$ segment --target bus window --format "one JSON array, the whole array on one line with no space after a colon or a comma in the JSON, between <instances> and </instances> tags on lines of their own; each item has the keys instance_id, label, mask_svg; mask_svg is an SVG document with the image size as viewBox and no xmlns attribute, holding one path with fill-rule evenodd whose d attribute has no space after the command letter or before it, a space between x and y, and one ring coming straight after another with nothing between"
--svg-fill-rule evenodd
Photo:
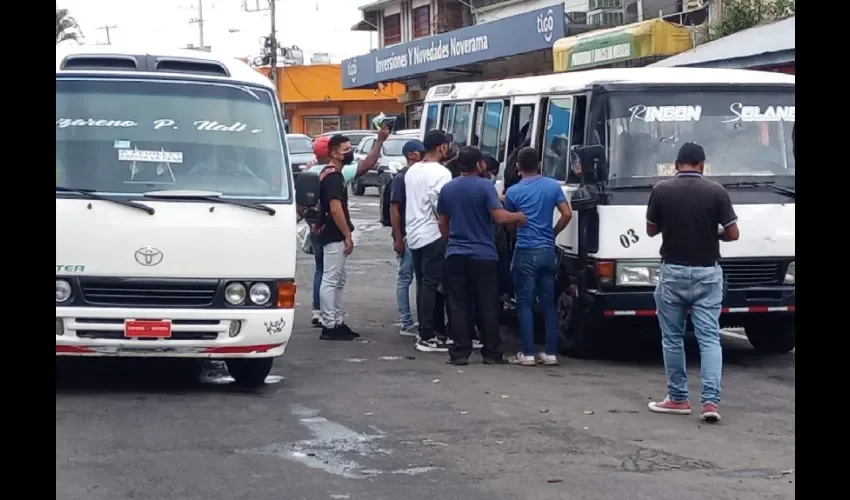
<instances>
[{"instance_id":1,"label":"bus window","mask_svg":"<svg viewBox=\"0 0 850 500\"><path fill-rule=\"evenodd\" d=\"M574 97L572 117L572 124L570 128L571 139L570 140L570 148L571 150L578 146L583 146L585 137L585 124L587 113L587 97L583 95ZM580 184L581 180L579 175L574 170L574 165L568 165L566 182L569 184ZM577 157L572 157L570 162L575 162Z\"/></svg>"},{"instance_id":2,"label":"bus window","mask_svg":"<svg viewBox=\"0 0 850 500\"><path fill-rule=\"evenodd\" d=\"M482 123L484 108L484 102L476 102L475 105L474 119L472 127L472 135L471 140L469 145L481 148L481 135Z\"/></svg>"},{"instance_id":3,"label":"bus window","mask_svg":"<svg viewBox=\"0 0 850 500\"><path fill-rule=\"evenodd\" d=\"M468 141L468 137L470 129L471 104L467 103L461 104L454 104L453 115L450 128L447 132L452 134L454 138L454 146L458 148L466 147Z\"/></svg>"},{"instance_id":4,"label":"bus window","mask_svg":"<svg viewBox=\"0 0 850 500\"><path fill-rule=\"evenodd\" d=\"M549 100L545 128L541 145L543 174L559 181L566 181L567 171L570 155L570 129L573 101L572 97L554 98Z\"/></svg>"},{"instance_id":5,"label":"bus window","mask_svg":"<svg viewBox=\"0 0 850 500\"><path fill-rule=\"evenodd\" d=\"M427 108L426 116L425 129L426 132L430 130L435 129L437 126L438 104L429 104Z\"/></svg>"},{"instance_id":6,"label":"bus window","mask_svg":"<svg viewBox=\"0 0 850 500\"><path fill-rule=\"evenodd\" d=\"M531 129L535 106L533 104L513 105L509 134L507 155L509 155L516 149L522 145L525 140L531 136Z\"/></svg>"},{"instance_id":7,"label":"bus window","mask_svg":"<svg viewBox=\"0 0 850 500\"><path fill-rule=\"evenodd\" d=\"M505 160L507 137L509 128L510 110L510 101L506 100L503 102L502 115L500 121L501 125L498 154L497 159L500 163Z\"/></svg>"},{"instance_id":8,"label":"bus window","mask_svg":"<svg viewBox=\"0 0 850 500\"><path fill-rule=\"evenodd\" d=\"M445 131L443 132L448 132L452 122L454 113L454 104L445 104L442 108L441 120L439 129Z\"/></svg>"},{"instance_id":9,"label":"bus window","mask_svg":"<svg viewBox=\"0 0 850 500\"><path fill-rule=\"evenodd\" d=\"M502 110L503 106L502 102L487 102L484 108L483 118L481 127L480 148L484 153L488 153L494 157L498 158L499 150L499 142L502 117Z\"/></svg>"}]
</instances>

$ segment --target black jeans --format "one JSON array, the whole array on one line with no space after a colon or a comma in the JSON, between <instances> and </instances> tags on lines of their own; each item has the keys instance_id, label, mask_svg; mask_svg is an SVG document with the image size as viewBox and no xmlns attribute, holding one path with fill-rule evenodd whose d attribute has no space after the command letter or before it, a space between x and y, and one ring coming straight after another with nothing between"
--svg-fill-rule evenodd
<instances>
[{"instance_id":1,"label":"black jeans","mask_svg":"<svg viewBox=\"0 0 850 500\"><path fill-rule=\"evenodd\" d=\"M446 259L446 289L449 308L451 335L454 343L450 348L449 354L452 359L467 359L472 351L472 322L477 320L482 349L482 357L496 359L503 357L499 329L499 312L498 261L476 260L467 256L452 255Z\"/></svg>"},{"instance_id":2,"label":"black jeans","mask_svg":"<svg viewBox=\"0 0 850 500\"><path fill-rule=\"evenodd\" d=\"M441 238L421 248L411 250L412 254L417 294L416 300L417 314L419 325L419 335L422 340L429 340L435 337L436 333L445 333L438 330L445 330L445 323L442 319L444 306L439 287L443 282L446 241Z\"/></svg>"}]
</instances>

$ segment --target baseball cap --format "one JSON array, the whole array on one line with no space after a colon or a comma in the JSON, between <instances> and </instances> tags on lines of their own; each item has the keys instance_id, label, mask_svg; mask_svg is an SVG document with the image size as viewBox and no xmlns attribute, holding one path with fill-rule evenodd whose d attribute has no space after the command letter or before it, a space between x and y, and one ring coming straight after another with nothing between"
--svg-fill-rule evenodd
<instances>
[{"instance_id":1,"label":"baseball cap","mask_svg":"<svg viewBox=\"0 0 850 500\"><path fill-rule=\"evenodd\" d=\"M313 150L314 154L318 159L329 155L329 144L330 136L320 136L314 140L313 145Z\"/></svg>"},{"instance_id":2,"label":"baseball cap","mask_svg":"<svg viewBox=\"0 0 850 500\"><path fill-rule=\"evenodd\" d=\"M683 145L680 149L677 156L676 161L677 164L681 164L694 166L698 165L706 160L704 149L696 143L688 142Z\"/></svg>"},{"instance_id":3,"label":"baseball cap","mask_svg":"<svg viewBox=\"0 0 850 500\"><path fill-rule=\"evenodd\" d=\"M447 135L442 130L434 129L436 130L431 130L426 133L423 142L425 149L429 151L435 149L440 146L445 144L449 144L451 141Z\"/></svg>"},{"instance_id":4,"label":"baseball cap","mask_svg":"<svg viewBox=\"0 0 850 500\"><path fill-rule=\"evenodd\" d=\"M405 143L402 149L403 156L407 157L408 154L416 152L424 153L426 150L424 145L421 141L413 139L415 140L410 140Z\"/></svg>"}]
</instances>

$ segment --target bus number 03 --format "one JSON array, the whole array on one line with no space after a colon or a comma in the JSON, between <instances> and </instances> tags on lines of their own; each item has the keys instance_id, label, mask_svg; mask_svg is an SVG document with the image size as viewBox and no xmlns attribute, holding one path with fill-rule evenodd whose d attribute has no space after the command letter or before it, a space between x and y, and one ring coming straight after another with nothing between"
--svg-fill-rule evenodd
<instances>
[{"instance_id":1,"label":"bus number 03","mask_svg":"<svg viewBox=\"0 0 850 500\"><path fill-rule=\"evenodd\" d=\"M628 229L624 234L619 235L619 240L621 244L624 248L629 248L633 244L637 243L640 239L633 229Z\"/></svg>"}]
</instances>

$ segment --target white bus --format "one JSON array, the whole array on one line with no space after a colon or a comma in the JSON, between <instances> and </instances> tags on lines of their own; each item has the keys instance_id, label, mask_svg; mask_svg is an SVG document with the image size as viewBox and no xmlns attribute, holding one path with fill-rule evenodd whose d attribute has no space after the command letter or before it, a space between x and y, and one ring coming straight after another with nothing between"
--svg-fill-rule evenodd
<instances>
[{"instance_id":1,"label":"white bus","mask_svg":"<svg viewBox=\"0 0 850 500\"><path fill-rule=\"evenodd\" d=\"M658 279L660 238L649 239L645 233L646 206L653 184L674 173L674 159L681 144L692 141L704 146L707 156L706 176L726 186L739 217L740 241L720 244L726 287L721 324L744 328L752 346L764 352L787 352L795 346L795 159L792 147L792 130L795 118L795 76L742 70L675 68L632 68L595 70L486 82L446 84L428 89L421 132L437 127L453 134L457 146L476 145L502 161L527 138L541 152L543 174L561 181L574 209L574 219L557 241L560 258L557 298L563 352L573 356L589 356L604 344L606 331L657 332L653 291Z\"/></svg>"},{"instance_id":2,"label":"white bus","mask_svg":"<svg viewBox=\"0 0 850 500\"><path fill-rule=\"evenodd\" d=\"M56 355L194 358L223 359L237 384L262 385L275 358L284 354L292 331L295 299L296 215L280 105L270 81L240 61L194 51L119 50L114 46L84 46L56 53Z\"/></svg>"}]
</instances>

